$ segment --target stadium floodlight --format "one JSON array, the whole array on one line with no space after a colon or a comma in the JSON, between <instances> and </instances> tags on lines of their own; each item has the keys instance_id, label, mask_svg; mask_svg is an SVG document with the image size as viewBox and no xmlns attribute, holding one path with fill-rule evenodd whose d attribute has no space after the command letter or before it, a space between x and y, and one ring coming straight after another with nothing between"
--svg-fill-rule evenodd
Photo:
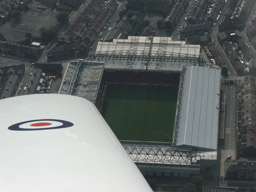
<instances>
[{"instance_id":1,"label":"stadium floodlight","mask_svg":"<svg viewBox=\"0 0 256 192\"><path fill-rule=\"evenodd\" d=\"M78 97L63 95L48 94L46 95L29 95L16 97L0 100L0 105L1 109L0 116L0 133L1 137L0 142L1 159L0 170L0 185L1 191L8 192L68 192L72 191L77 192L132 192L153 192L144 178L121 145L118 140L93 104L86 100Z\"/></svg>"}]
</instances>

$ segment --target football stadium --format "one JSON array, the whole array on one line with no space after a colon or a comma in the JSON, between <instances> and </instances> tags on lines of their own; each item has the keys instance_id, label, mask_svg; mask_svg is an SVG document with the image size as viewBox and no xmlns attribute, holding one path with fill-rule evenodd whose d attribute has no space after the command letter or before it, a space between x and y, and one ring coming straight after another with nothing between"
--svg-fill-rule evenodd
<instances>
[{"instance_id":1,"label":"football stadium","mask_svg":"<svg viewBox=\"0 0 256 192\"><path fill-rule=\"evenodd\" d=\"M133 36L126 39L115 39L111 42L99 42L95 54L90 55L90 60L80 60L76 62L70 62L66 70L59 93L76 95L87 99L94 103L105 119L132 159L139 165L142 172L150 174L149 167L154 170L153 165L165 165L170 167L163 169L173 173L173 166L183 166L184 170L190 170L187 175L201 171L195 164L200 160L217 160L217 146L220 96L220 69L216 67L206 67L200 56L200 45L187 45L185 41L174 41L169 37L137 37Z\"/></svg>"},{"instance_id":2,"label":"football stadium","mask_svg":"<svg viewBox=\"0 0 256 192\"><path fill-rule=\"evenodd\" d=\"M100 90L96 101L98 109L101 111L103 116L118 138L122 141L131 141L172 142L172 138L175 119L179 81L179 74L164 74L157 72L144 72L122 71L113 72L105 71L101 83L102 90Z\"/></svg>"}]
</instances>

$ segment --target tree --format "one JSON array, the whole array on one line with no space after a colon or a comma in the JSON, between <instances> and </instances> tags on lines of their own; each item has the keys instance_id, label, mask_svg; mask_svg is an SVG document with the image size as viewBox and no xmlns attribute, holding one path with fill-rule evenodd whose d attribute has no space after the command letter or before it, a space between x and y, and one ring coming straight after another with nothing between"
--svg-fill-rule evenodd
<instances>
[{"instance_id":1,"label":"tree","mask_svg":"<svg viewBox=\"0 0 256 192\"><path fill-rule=\"evenodd\" d=\"M125 9L120 12L119 13L119 17L122 19L125 14L126 16L126 10Z\"/></svg>"},{"instance_id":2,"label":"tree","mask_svg":"<svg viewBox=\"0 0 256 192\"><path fill-rule=\"evenodd\" d=\"M69 13L67 12L62 12L58 13L56 17L58 22L60 26L62 26L68 21L69 17Z\"/></svg>"},{"instance_id":3,"label":"tree","mask_svg":"<svg viewBox=\"0 0 256 192\"><path fill-rule=\"evenodd\" d=\"M184 187L182 191L185 192L200 192L198 191L197 190L197 189L195 185L191 183L187 183Z\"/></svg>"},{"instance_id":4,"label":"tree","mask_svg":"<svg viewBox=\"0 0 256 192\"><path fill-rule=\"evenodd\" d=\"M28 8L27 4L23 4L25 3L21 4L17 7L17 10L25 12L28 11L29 8Z\"/></svg>"},{"instance_id":5,"label":"tree","mask_svg":"<svg viewBox=\"0 0 256 192\"><path fill-rule=\"evenodd\" d=\"M148 24L150 23L149 20L138 20L134 27L133 28L131 32L131 35L138 35L143 29L144 28L150 25Z\"/></svg>"},{"instance_id":6,"label":"tree","mask_svg":"<svg viewBox=\"0 0 256 192\"><path fill-rule=\"evenodd\" d=\"M154 12L158 9L159 5L159 2L156 0L147 0L146 2L145 0L145 4L144 2L147 12Z\"/></svg>"},{"instance_id":7,"label":"tree","mask_svg":"<svg viewBox=\"0 0 256 192\"><path fill-rule=\"evenodd\" d=\"M26 33L25 36L25 38L30 40L32 38L32 34L30 33Z\"/></svg>"},{"instance_id":8,"label":"tree","mask_svg":"<svg viewBox=\"0 0 256 192\"><path fill-rule=\"evenodd\" d=\"M42 42L47 43L48 43L57 35L58 29L56 26L51 26L51 27L47 29L44 27L40 28L40 34L42 41Z\"/></svg>"},{"instance_id":9,"label":"tree","mask_svg":"<svg viewBox=\"0 0 256 192\"><path fill-rule=\"evenodd\" d=\"M164 21L163 24L163 28L168 30L172 30L173 26L171 22L169 21Z\"/></svg>"},{"instance_id":10,"label":"tree","mask_svg":"<svg viewBox=\"0 0 256 192\"><path fill-rule=\"evenodd\" d=\"M187 20L188 24L194 25L195 23L196 25L196 21L192 18L188 18Z\"/></svg>"},{"instance_id":11,"label":"tree","mask_svg":"<svg viewBox=\"0 0 256 192\"><path fill-rule=\"evenodd\" d=\"M11 15L11 23L14 23L12 24L20 22L21 18L21 12L17 10L15 10Z\"/></svg>"},{"instance_id":12,"label":"tree","mask_svg":"<svg viewBox=\"0 0 256 192\"><path fill-rule=\"evenodd\" d=\"M3 34L0 33L0 40L2 41L6 41L6 39L3 35Z\"/></svg>"},{"instance_id":13,"label":"tree","mask_svg":"<svg viewBox=\"0 0 256 192\"><path fill-rule=\"evenodd\" d=\"M161 27L162 22L163 21L159 20L158 19L157 24L158 29L162 28Z\"/></svg>"},{"instance_id":14,"label":"tree","mask_svg":"<svg viewBox=\"0 0 256 192\"><path fill-rule=\"evenodd\" d=\"M31 44L32 38L32 34L30 33L26 33L25 35L25 39L21 40L22 41L17 42L18 44L29 45Z\"/></svg>"},{"instance_id":15,"label":"tree","mask_svg":"<svg viewBox=\"0 0 256 192\"><path fill-rule=\"evenodd\" d=\"M128 0L127 9L131 10L144 11L145 0Z\"/></svg>"},{"instance_id":16,"label":"tree","mask_svg":"<svg viewBox=\"0 0 256 192\"><path fill-rule=\"evenodd\" d=\"M198 191L202 191L202 188L204 181L203 177L199 175L194 175L196 176L192 176L191 179L191 183L195 185Z\"/></svg>"}]
</instances>

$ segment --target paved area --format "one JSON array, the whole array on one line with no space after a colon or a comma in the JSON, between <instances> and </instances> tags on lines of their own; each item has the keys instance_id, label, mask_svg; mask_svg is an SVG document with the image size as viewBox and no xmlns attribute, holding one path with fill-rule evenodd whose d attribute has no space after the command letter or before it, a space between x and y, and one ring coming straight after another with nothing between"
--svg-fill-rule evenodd
<instances>
[{"instance_id":1,"label":"paved area","mask_svg":"<svg viewBox=\"0 0 256 192\"><path fill-rule=\"evenodd\" d=\"M224 86L226 98L226 121L225 142L225 149L230 149L235 150L236 148L236 127L237 129L236 122L236 89L235 85L227 85L229 86ZM235 157L234 158L235 160Z\"/></svg>"},{"instance_id":2,"label":"paved area","mask_svg":"<svg viewBox=\"0 0 256 192\"><path fill-rule=\"evenodd\" d=\"M229 156L231 156L231 160L235 160L236 158L236 136L237 128L236 121L237 123L236 114L236 89L235 85L223 85L222 87L225 101L223 110L225 121L223 125L224 125L224 140L223 144L221 148L221 177L225 177L225 163L224 163Z\"/></svg>"},{"instance_id":3,"label":"paved area","mask_svg":"<svg viewBox=\"0 0 256 192\"><path fill-rule=\"evenodd\" d=\"M61 86L62 78L58 78L58 79L52 82L51 88L49 92L49 93L53 93L57 94L59 90L60 84Z\"/></svg>"}]
</instances>

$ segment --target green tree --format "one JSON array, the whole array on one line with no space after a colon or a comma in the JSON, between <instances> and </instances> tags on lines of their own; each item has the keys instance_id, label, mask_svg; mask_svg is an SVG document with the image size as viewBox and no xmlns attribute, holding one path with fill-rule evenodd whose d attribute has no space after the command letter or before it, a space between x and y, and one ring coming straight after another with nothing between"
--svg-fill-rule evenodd
<instances>
[{"instance_id":1,"label":"green tree","mask_svg":"<svg viewBox=\"0 0 256 192\"><path fill-rule=\"evenodd\" d=\"M191 25L196 24L196 21L192 18L188 18L187 22L189 23L187 24L193 24Z\"/></svg>"},{"instance_id":2,"label":"green tree","mask_svg":"<svg viewBox=\"0 0 256 192\"><path fill-rule=\"evenodd\" d=\"M51 26L51 27L47 29L44 27L40 28L40 33L41 39L43 43L48 43L56 36L58 31L58 27L54 26Z\"/></svg>"},{"instance_id":3,"label":"green tree","mask_svg":"<svg viewBox=\"0 0 256 192\"><path fill-rule=\"evenodd\" d=\"M137 22L130 33L130 35L138 35L145 27L149 26L149 22L150 24L149 20L138 20Z\"/></svg>"},{"instance_id":4,"label":"green tree","mask_svg":"<svg viewBox=\"0 0 256 192\"><path fill-rule=\"evenodd\" d=\"M162 22L163 21L159 20L158 19L157 24L158 29L162 28L161 27Z\"/></svg>"},{"instance_id":5,"label":"green tree","mask_svg":"<svg viewBox=\"0 0 256 192\"><path fill-rule=\"evenodd\" d=\"M27 5L28 4L23 4L25 3L21 4L17 7L17 10L25 12L27 12L29 9Z\"/></svg>"},{"instance_id":6,"label":"green tree","mask_svg":"<svg viewBox=\"0 0 256 192\"><path fill-rule=\"evenodd\" d=\"M67 12L62 12L58 13L56 17L58 22L60 26L62 26L68 21L69 17L69 13Z\"/></svg>"},{"instance_id":7,"label":"green tree","mask_svg":"<svg viewBox=\"0 0 256 192\"><path fill-rule=\"evenodd\" d=\"M146 0L128 0L127 9L140 11L144 11L145 1L148 1Z\"/></svg>"},{"instance_id":8,"label":"green tree","mask_svg":"<svg viewBox=\"0 0 256 192\"><path fill-rule=\"evenodd\" d=\"M31 44L32 38L32 34L30 33L26 33L25 35L25 39L22 40L17 42L18 44L29 45Z\"/></svg>"},{"instance_id":9,"label":"green tree","mask_svg":"<svg viewBox=\"0 0 256 192\"><path fill-rule=\"evenodd\" d=\"M164 21L163 24L163 28L168 30L172 30L173 26L171 22L169 21Z\"/></svg>"},{"instance_id":10,"label":"green tree","mask_svg":"<svg viewBox=\"0 0 256 192\"><path fill-rule=\"evenodd\" d=\"M30 40L32 38L32 34L30 33L26 33L25 36L25 38Z\"/></svg>"},{"instance_id":11,"label":"green tree","mask_svg":"<svg viewBox=\"0 0 256 192\"><path fill-rule=\"evenodd\" d=\"M0 40L2 41L6 41L6 39L3 34L0 33Z\"/></svg>"},{"instance_id":12,"label":"green tree","mask_svg":"<svg viewBox=\"0 0 256 192\"><path fill-rule=\"evenodd\" d=\"M123 11L119 12L119 17L122 19L125 14L126 16L126 10L121 10Z\"/></svg>"},{"instance_id":13,"label":"green tree","mask_svg":"<svg viewBox=\"0 0 256 192\"><path fill-rule=\"evenodd\" d=\"M155 12L159 6L159 4L157 0L147 0L146 2L145 0L145 4L144 2L147 12Z\"/></svg>"},{"instance_id":14,"label":"green tree","mask_svg":"<svg viewBox=\"0 0 256 192\"><path fill-rule=\"evenodd\" d=\"M22 15L20 11L16 10L12 12L11 17L11 22L12 24L20 22L21 18L21 14Z\"/></svg>"},{"instance_id":15,"label":"green tree","mask_svg":"<svg viewBox=\"0 0 256 192\"><path fill-rule=\"evenodd\" d=\"M197 189L195 185L191 183L187 183L184 187L182 191L183 192L200 192L198 191L197 190Z\"/></svg>"},{"instance_id":16,"label":"green tree","mask_svg":"<svg viewBox=\"0 0 256 192\"><path fill-rule=\"evenodd\" d=\"M202 191L202 187L204 182L204 178L203 177L199 175L194 175L196 176L192 176L191 179L191 183L195 185L198 191Z\"/></svg>"}]
</instances>

